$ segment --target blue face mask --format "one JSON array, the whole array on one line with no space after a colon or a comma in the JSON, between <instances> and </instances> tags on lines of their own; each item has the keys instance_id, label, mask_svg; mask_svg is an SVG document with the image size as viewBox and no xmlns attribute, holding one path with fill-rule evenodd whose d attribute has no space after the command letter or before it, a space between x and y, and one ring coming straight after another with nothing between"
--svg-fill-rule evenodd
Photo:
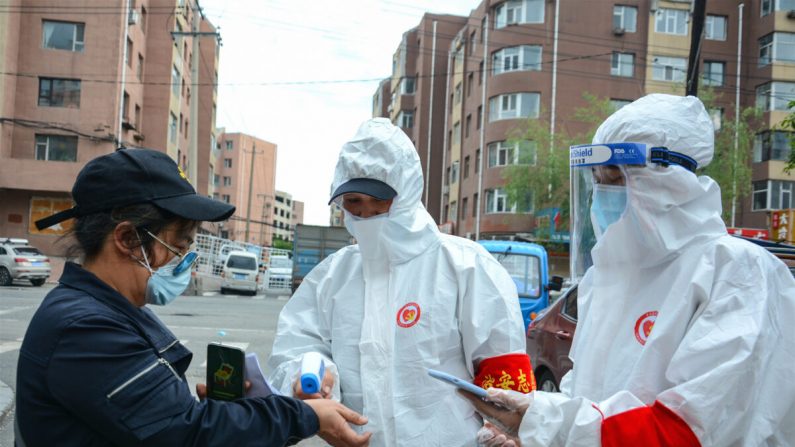
<instances>
[{"instance_id":1,"label":"blue face mask","mask_svg":"<svg viewBox=\"0 0 795 447\"><path fill-rule=\"evenodd\" d=\"M598 238L606 231L607 227L618 220L621 216L626 208L627 200L627 194L625 186L594 184L593 198L591 208L591 217L595 232Z\"/></svg>"},{"instance_id":2,"label":"blue face mask","mask_svg":"<svg viewBox=\"0 0 795 447\"><path fill-rule=\"evenodd\" d=\"M184 292L190 282L191 274L191 267L184 268L185 263L183 258L176 256L170 261L156 270L152 269L147 258L146 251L142 250L144 258L144 262L139 261L150 273L145 294L145 299L148 304L159 305L165 305L171 302Z\"/></svg>"}]
</instances>

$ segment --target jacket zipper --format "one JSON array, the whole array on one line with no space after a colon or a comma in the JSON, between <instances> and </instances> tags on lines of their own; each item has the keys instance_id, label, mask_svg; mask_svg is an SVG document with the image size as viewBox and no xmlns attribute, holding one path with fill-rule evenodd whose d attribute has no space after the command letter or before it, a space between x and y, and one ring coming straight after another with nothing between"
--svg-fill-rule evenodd
<instances>
[{"instance_id":1,"label":"jacket zipper","mask_svg":"<svg viewBox=\"0 0 795 447\"><path fill-rule=\"evenodd\" d=\"M158 358L158 360L154 363L144 369L105 396L110 399L117 394L130 385L136 381L144 375L152 370L160 364L164 365L169 368L172 373L178 380L182 380L173 368L168 361L162 358Z\"/></svg>"},{"instance_id":2,"label":"jacket zipper","mask_svg":"<svg viewBox=\"0 0 795 447\"><path fill-rule=\"evenodd\" d=\"M173 341L168 345L159 351L160 354L164 353L166 351L178 343L178 341L180 340L176 339Z\"/></svg>"}]
</instances>

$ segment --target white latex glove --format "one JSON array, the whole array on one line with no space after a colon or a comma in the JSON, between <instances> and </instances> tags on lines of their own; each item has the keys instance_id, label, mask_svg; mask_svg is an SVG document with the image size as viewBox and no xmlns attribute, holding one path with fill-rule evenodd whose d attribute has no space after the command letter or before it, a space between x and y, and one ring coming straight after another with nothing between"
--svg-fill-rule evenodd
<instances>
[{"instance_id":1,"label":"white latex glove","mask_svg":"<svg viewBox=\"0 0 795 447\"><path fill-rule=\"evenodd\" d=\"M506 390L491 388L487 390L488 396L482 399L470 393L458 391L472 403L475 408L486 420L492 424L508 437L516 437L523 417L527 409L533 401L533 394L524 394L511 390Z\"/></svg>"},{"instance_id":2,"label":"white latex glove","mask_svg":"<svg viewBox=\"0 0 795 447\"><path fill-rule=\"evenodd\" d=\"M489 447L520 447L517 439L508 437L492 424L488 422L486 422L477 433L477 440L478 446Z\"/></svg>"}]
</instances>

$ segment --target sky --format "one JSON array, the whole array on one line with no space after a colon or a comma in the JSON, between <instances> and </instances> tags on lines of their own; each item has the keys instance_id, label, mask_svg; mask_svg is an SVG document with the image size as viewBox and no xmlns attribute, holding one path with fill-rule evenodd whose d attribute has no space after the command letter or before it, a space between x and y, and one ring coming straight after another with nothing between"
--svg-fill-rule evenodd
<instances>
[{"instance_id":1,"label":"sky","mask_svg":"<svg viewBox=\"0 0 795 447\"><path fill-rule=\"evenodd\" d=\"M358 126L372 115L372 98L381 79L391 76L392 56L400 44L403 33L418 25L424 12L467 16L479 4L479 0L402 0L398 1L380 0L305 1L287 0L200 0L200 4L209 20L220 29L222 44L220 56L218 98L216 124L230 132L242 132L277 144L276 188L305 203L304 224L329 225L329 209L327 205L334 168L340 147L354 135Z\"/></svg>"}]
</instances>

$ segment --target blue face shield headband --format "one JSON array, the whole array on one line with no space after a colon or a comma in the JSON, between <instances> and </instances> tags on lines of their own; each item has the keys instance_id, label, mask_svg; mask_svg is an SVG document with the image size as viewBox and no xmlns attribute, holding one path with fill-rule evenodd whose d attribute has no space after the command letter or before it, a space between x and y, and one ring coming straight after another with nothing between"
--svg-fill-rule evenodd
<instances>
[{"instance_id":1,"label":"blue face shield headband","mask_svg":"<svg viewBox=\"0 0 795 447\"><path fill-rule=\"evenodd\" d=\"M590 251L610 226L622 217L626 209L628 201L627 180L628 167L642 168L653 164L672 169L682 168L695 173L697 162L687 155L661 147L653 146L641 143L610 143L572 146L570 150L571 184L571 226L570 231L571 253L571 271L574 279L581 277L591 264Z\"/></svg>"}]
</instances>

